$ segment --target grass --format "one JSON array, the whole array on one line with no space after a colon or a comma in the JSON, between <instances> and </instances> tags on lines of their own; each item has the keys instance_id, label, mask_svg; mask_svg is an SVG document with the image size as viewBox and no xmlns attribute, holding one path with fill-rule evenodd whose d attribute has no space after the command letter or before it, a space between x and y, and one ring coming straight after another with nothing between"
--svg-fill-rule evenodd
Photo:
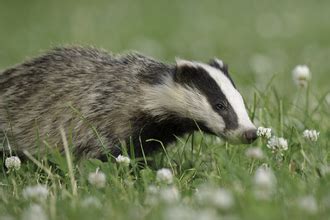
<instances>
[{"instance_id":1,"label":"grass","mask_svg":"<svg viewBox=\"0 0 330 220\"><path fill-rule=\"evenodd\" d=\"M330 164L329 151L330 123L328 61L330 56L329 1L236 1L173 1L169 2L143 1L79 1L49 1L33 0L24 2L0 0L0 68L4 69L53 46L65 44L92 45L116 52L134 49L162 60L172 62L175 57L206 61L213 57L219 57L227 62L236 84L245 98L252 117L256 124L272 128L275 135L285 137L288 141L288 149L281 158L276 156L266 147L266 141L261 139L252 145L260 147L267 156L261 160L252 159L245 156L246 145L236 146L220 142L214 137L198 133L180 138L177 143L154 155L152 164L146 164L142 158L132 158L130 167L121 166L112 159L106 163L93 159L85 160L70 159L70 149L64 156L54 152L45 157L28 155L30 159L22 162L21 170L7 173L4 168L0 174L0 219L23 219L39 213L37 208L28 209L33 204L40 204L48 219L193 219L210 219L214 216L235 219L328 219L330 215L330 173L325 169ZM277 180L273 195L268 200L260 200L254 195L255 188L254 177L256 170L263 164L268 164ZM198 200L195 192L203 186L226 189L232 193L234 202L231 208L224 210L209 203ZM156 182L156 171L164 167L170 168L174 175L174 183L169 187L175 187L180 195L178 199L163 199L164 195L156 194L156 203L152 203L150 187L154 185L164 190L166 195L173 195L173 189ZM297 89L292 80L291 71L297 64L308 64L313 75L308 89ZM38 183L47 185L50 194L43 203L26 199L21 195L26 187ZM106 175L106 187L98 189L88 182L88 175L98 169ZM303 129L315 129L321 132L319 139L316 143L305 141L302 136ZM303 200L307 196L315 199L317 210L312 210L313 203ZM68 150L74 145L68 139ZM307 204L305 208L301 207L302 200Z\"/></svg>"}]
</instances>

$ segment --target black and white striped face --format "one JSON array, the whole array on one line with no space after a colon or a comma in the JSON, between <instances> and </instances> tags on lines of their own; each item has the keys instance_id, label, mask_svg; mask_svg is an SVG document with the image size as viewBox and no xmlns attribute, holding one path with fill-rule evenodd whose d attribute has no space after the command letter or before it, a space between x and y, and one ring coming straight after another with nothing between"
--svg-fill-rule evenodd
<instances>
[{"instance_id":1,"label":"black and white striped face","mask_svg":"<svg viewBox=\"0 0 330 220\"><path fill-rule=\"evenodd\" d=\"M177 68L174 81L182 86L199 94L202 104L194 94L191 98L192 105L187 106L187 108L194 108L199 110L195 110L191 111L192 117L201 120L202 123L215 134L224 138L231 142L242 143L248 143L253 142L256 138L256 129L249 117L242 97L229 75L227 66L223 64L222 60L214 59L208 64L200 63L182 60L177 60Z\"/></svg>"},{"instance_id":2,"label":"black and white striped face","mask_svg":"<svg viewBox=\"0 0 330 220\"><path fill-rule=\"evenodd\" d=\"M155 86L145 93L148 93L146 108L156 116L165 116L169 112L174 113L184 118L189 118L194 120L208 131L226 139L232 143L252 143L256 138L256 128L249 118L242 96L238 91L229 75L226 67L221 60L214 59L208 64L183 60L177 60L175 72L173 78L166 78L162 84Z\"/></svg>"}]
</instances>

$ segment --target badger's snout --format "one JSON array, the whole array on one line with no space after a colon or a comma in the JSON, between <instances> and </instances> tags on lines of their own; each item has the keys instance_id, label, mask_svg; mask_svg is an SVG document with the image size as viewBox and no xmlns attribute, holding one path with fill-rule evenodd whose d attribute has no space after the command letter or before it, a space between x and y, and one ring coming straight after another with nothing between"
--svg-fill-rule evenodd
<instances>
[{"instance_id":1,"label":"badger's snout","mask_svg":"<svg viewBox=\"0 0 330 220\"><path fill-rule=\"evenodd\" d=\"M252 143L258 138L257 133L257 129L250 129L246 131L243 134L243 141L250 144L251 143Z\"/></svg>"},{"instance_id":2,"label":"badger's snout","mask_svg":"<svg viewBox=\"0 0 330 220\"><path fill-rule=\"evenodd\" d=\"M224 133L220 135L219 136L223 138L227 141L232 144L250 144L252 143L258 138L257 133L257 129L253 127L251 128L244 129L240 130L237 130L232 132Z\"/></svg>"}]
</instances>

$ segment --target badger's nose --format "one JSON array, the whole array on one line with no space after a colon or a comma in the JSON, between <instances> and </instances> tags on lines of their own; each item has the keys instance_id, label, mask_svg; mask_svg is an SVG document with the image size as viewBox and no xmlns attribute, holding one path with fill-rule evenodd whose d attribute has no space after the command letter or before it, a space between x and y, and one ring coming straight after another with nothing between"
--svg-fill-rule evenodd
<instances>
[{"instance_id":1,"label":"badger's nose","mask_svg":"<svg viewBox=\"0 0 330 220\"><path fill-rule=\"evenodd\" d=\"M256 140L258 136L257 135L257 130L255 129L250 129L252 130L248 130L244 132L243 136L247 143L251 143L255 141Z\"/></svg>"}]
</instances>

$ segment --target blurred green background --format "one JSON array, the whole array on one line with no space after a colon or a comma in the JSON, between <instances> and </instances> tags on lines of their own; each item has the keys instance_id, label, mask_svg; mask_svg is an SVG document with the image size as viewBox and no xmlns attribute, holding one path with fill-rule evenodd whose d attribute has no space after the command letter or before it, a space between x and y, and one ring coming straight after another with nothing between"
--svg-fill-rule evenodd
<instances>
[{"instance_id":1,"label":"blurred green background","mask_svg":"<svg viewBox=\"0 0 330 220\"><path fill-rule=\"evenodd\" d=\"M16 0L0 0L0 69L4 69L29 57L33 57L54 46L71 44L90 45L103 48L116 53L122 53L128 50L137 50L143 53L168 62L174 62L175 57L197 60L206 61L213 57L219 57L229 64L233 77L243 92L251 92L251 86L261 88L276 74L275 82L280 91L293 93L291 77L291 72L296 64L307 64L311 69L313 76L313 84L318 86L320 92L325 92L328 88L329 81L328 76L330 68L329 64L330 56L330 1L324 0L311 1L307 0L291 1L279 0L275 1L253 0L249 1L241 0L223 1L209 0L205 1L195 0L168 1L142 0L129 1L121 0L84 0L80 1L60 0L53 1L39 0L20 1Z\"/></svg>"},{"instance_id":2,"label":"blurred green background","mask_svg":"<svg viewBox=\"0 0 330 220\"><path fill-rule=\"evenodd\" d=\"M242 187L247 189L245 194L236 194L237 205L234 213L246 219L309 219L314 217L294 208L296 197L310 194L315 196L320 207L320 213L314 219L328 219L330 207L329 184L329 176L321 179L318 168L324 165L329 169L329 114L330 92L329 88L330 60L330 0L233 0L229 1L197 0L158 1L154 0L83 0L79 1L69 0L0 0L0 70L4 69L38 55L52 47L71 44L90 45L118 53L136 50L163 61L174 63L175 57L207 62L210 58L217 57L228 63L232 76L247 102L249 107L253 106L254 93L258 96L256 119L263 119L263 123L274 128L275 133L282 135L289 140L289 150L284 161L279 163L273 158L265 160L273 168L278 179L278 191L271 202L256 201L251 193L251 172L264 161L256 162L244 156L244 147L225 146L209 139L204 150L204 144L199 146L204 152L186 150L188 156L181 160L180 150L172 148L171 157L177 166L176 182L184 196L201 183L215 181L225 188L235 190L235 183L242 183ZM70 184L68 176L63 177L64 186L54 190L50 200L59 219L99 219L98 216L108 219L123 216L119 219L142 219L149 208L143 205L144 189L149 184L154 184L154 172L148 169L142 170L141 175L134 185L124 181L124 177L135 178L135 174L127 173L120 178L113 163L100 163L96 161L84 161L82 169L77 169L80 199L89 194L99 197L104 205L103 209L72 209L72 201L68 194ZM24 164L20 174L0 178L4 183L0 188L0 212L8 213L18 217L21 213L27 201L21 199L22 187L40 180L41 172L32 172L34 168ZM309 65L312 74L310 100L304 91L297 89L292 80L292 69L299 64ZM97 191L88 185L86 178L87 174L99 166L107 174L110 181L105 191ZM300 141L301 132L306 128L318 129L321 133L320 141L313 146ZM162 209L156 209L149 213L150 219L158 219ZM168 167L166 160L158 159L160 166ZM184 201L193 203L193 196L185 196ZM265 142L258 142L270 156L270 151L264 146ZM327 105L321 105L326 94ZM53 188L62 183L52 182ZM191 207L197 211L202 210L195 206ZM313 113L307 112L310 105ZM165 154L161 154L156 158L163 158Z\"/></svg>"}]
</instances>

